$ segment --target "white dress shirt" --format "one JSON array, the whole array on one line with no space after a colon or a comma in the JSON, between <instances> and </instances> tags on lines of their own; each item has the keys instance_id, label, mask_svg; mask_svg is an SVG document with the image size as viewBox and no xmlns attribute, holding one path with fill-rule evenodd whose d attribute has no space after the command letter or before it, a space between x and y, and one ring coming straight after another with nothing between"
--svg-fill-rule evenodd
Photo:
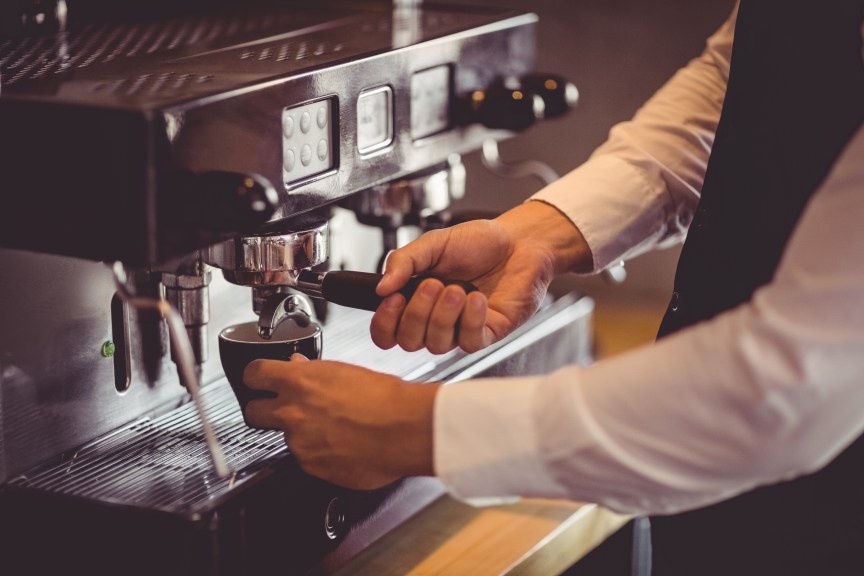
<instances>
[{"instance_id":1,"label":"white dress shirt","mask_svg":"<svg viewBox=\"0 0 864 576\"><path fill-rule=\"evenodd\" d=\"M437 395L434 422L435 472L455 497L477 504L500 498L539 496L597 503L616 511L633 514L668 513L704 506L757 487L818 470L864 432L864 129L858 130L810 201L791 236L773 280L756 291L751 301L651 344L586 367L571 366L545 376L477 379L446 384ZM597 269L684 238L697 203L726 87L735 19L735 12L710 40L703 54L680 71L629 121L613 128L608 141L582 166L536 194L530 201L550 202L568 216L588 240Z\"/></svg>"}]
</instances>

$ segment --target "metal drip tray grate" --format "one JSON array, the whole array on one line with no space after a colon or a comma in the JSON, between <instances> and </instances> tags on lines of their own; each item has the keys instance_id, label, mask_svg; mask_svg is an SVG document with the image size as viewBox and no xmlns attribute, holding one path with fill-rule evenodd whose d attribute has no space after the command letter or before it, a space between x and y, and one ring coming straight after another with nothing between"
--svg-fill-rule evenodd
<instances>
[{"instance_id":1,"label":"metal drip tray grate","mask_svg":"<svg viewBox=\"0 0 864 576\"><path fill-rule=\"evenodd\" d=\"M11 485L101 501L175 513L200 511L239 485L263 465L278 457L284 457L287 452L281 432L253 430L246 426L232 392L225 381L204 387L202 398L231 470L238 471L229 478L219 478L214 471L201 430L201 424L193 405L189 403L159 418L142 420L82 447L75 452L32 470L12 480Z\"/></svg>"}]
</instances>

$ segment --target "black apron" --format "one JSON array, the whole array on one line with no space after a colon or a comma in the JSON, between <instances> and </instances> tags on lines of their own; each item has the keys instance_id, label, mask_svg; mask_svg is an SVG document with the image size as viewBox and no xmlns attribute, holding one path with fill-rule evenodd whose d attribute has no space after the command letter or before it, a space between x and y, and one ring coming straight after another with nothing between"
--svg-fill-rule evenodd
<instances>
[{"instance_id":1,"label":"black apron","mask_svg":"<svg viewBox=\"0 0 864 576\"><path fill-rule=\"evenodd\" d=\"M863 0L742 0L737 20L729 85L696 216L689 230L676 273L674 293L660 328L659 337L709 318L749 300L756 289L771 280L790 235L805 206L864 117L864 71L861 36ZM864 439L858 440L824 469L808 476L755 490L716 505L677 515L652 517L653 576L766 575L864 575Z\"/></svg>"}]
</instances>

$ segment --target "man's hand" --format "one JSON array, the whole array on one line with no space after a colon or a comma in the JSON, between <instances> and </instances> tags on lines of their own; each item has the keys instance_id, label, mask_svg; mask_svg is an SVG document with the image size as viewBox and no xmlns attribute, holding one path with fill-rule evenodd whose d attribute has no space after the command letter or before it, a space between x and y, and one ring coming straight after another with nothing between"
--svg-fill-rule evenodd
<instances>
[{"instance_id":1,"label":"man's hand","mask_svg":"<svg viewBox=\"0 0 864 576\"><path fill-rule=\"evenodd\" d=\"M589 271L593 262L590 250L578 229L558 210L542 202L534 201L522 204L493 220L480 220L428 232L406 246L393 252L387 259L385 273L377 289L378 294L385 298L373 317L370 330L373 341L384 350L398 345L409 352L425 348L434 353L444 353L458 346L468 352L474 352L503 338L528 319L537 311L554 276L565 271ZM473 282L480 290L466 295L458 285L445 286L435 279L426 279L408 302L397 292L411 277L422 273Z\"/></svg>"},{"instance_id":2,"label":"man's hand","mask_svg":"<svg viewBox=\"0 0 864 576\"><path fill-rule=\"evenodd\" d=\"M375 489L407 476L433 475L432 424L434 400L439 385L408 383L396 377L341 362L318 360L309 361L301 355L295 355L291 361L260 360L250 363L244 373L244 381L250 388L275 392L277 397L252 400L247 406L245 415L252 425L283 430L287 445L304 471L332 483L354 489Z\"/></svg>"}]
</instances>

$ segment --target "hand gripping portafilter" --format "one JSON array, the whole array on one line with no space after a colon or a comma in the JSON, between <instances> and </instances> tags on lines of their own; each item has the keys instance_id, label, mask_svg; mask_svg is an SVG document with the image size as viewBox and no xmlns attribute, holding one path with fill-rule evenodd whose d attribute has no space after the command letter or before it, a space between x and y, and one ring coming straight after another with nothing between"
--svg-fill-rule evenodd
<instances>
[{"instance_id":1,"label":"hand gripping portafilter","mask_svg":"<svg viewBox=\"0 0 864 576\"><path fill-rule=\"evenodd\" d=\"M309 296L347 307L375 311L383 299L376 292L376 288L383 275L375 273L340 270L317 272L311 269L324 263L328 256L328 225L326 222L309 230L268 235L240 236L206 249L203 254L205 262L222 270L227 282L253 288L253 309L259 317L259 335L267 339L282 320L291 317L300 323L311 317L311 309L302 300L281 292L281 288L291 288ZM408 300L426 276L419 276L411 279L400 291ZM458 284L468 292L477 290L476 286L466 281L440 279L446 284Z\"/></svg>"}]
</instances>

